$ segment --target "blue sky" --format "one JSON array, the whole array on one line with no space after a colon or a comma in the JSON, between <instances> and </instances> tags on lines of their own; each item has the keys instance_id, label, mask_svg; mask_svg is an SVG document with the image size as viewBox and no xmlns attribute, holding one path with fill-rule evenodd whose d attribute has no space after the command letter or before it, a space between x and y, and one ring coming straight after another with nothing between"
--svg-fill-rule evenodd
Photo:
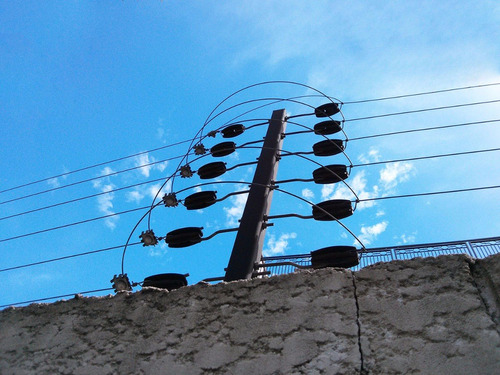
<instances>
[{"instance_id":1,"label":"blue sky","mask_svg":"<svg viewBox=\"0 0 500 375\"><path fill-rule=\"evenodd\" d=\"M500 7L497 1L384 2L342 1L238 1L93 1L1 2L0 8L0 190L193 138L215 106L229 94L248 85L269 80L288 80L307 84L345 102L410 93L500 82ZM370 247L457 240L496 236L500 233L499 190L366 202L342 222ZM361 198L499 185L499 152L479 154L354 168L348 182ZM110 286L109 280L121 271L121 249L0 273L0 305ZM123 244L143 213L135 212L0 243L0 269ZM354 164L500 147L498 121L487 124L351 141L346 151ZM141 281L148 275L167 272L190 273L189 283L224 274L235 234L227 233L185 249L131 247L126 251L125 270L133 281ZM159 186L159 181L0 221L0 240L150 204ZM178 162L172 160L0 205L0 218L77 198L168 176L174 172ZM499 103L358 121L346 122L345 130L350 138L402 130L499 119ZM338 224L292 218L276 220L266 237L265 254L272 255L307 253L325 246L355 243ZM201 211L159 207L152 212L151 226L159 236L183 226L203 226L205 236L219 229L236 227L246 195L238 195ZM403 99L343 105L345 119L434 107L500 99L500 85ZM0 194L0 202L184 154L187 150L186 143ZM226 103L226 107L241 101L264 97L291 97L312 93L303 87L275 83L246 90ZM350 197L342 185L324 187L310 183L293 183L281 186L316 203L329 198ZM278 178L309 177L316 164L288 156L280 164ZM301 200L275 193L271 214L298 212L307 216L311 208ZM306 152L318 138L311 135L286 137L283 149ZM304 113L306 107L291 103L282 103L253 112L257 118L269 118L273 109L285 108L292 114ZM256 149L242 149L225 159L229 166L256 159ZM251 181L254 168L246 165L223 176L226 180ZM266 128L257 126L234 140L238 144L262 138ZM215 129L240 112L233 110L213 121L207 129ZM174 191L199 183L197 177L175 180ZM246 186L219 184L214 188L220 196ZM346 163L341 155L316 160L323 164ZM313 126L317 121L313 118L299 118L302 125ZM220 136L203 141L209 147L223 140ZM133 242L148 225L142 222L133 236ZM193 169L213 160L207 157L193 164ZM312 97L307 103L318 106L323 101ZM290 123L288 131L301 130Z\"/></svg>"}]
</instances>

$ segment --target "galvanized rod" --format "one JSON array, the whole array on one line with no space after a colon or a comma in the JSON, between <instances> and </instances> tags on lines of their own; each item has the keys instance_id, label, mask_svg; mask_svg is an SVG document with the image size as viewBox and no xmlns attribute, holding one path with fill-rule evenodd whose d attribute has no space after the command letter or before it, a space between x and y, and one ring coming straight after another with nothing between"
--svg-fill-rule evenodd
<instances>
[{"instance_id":1,"label":"galvanized rod","mask_svg":"<svg viewBox=\"0 0 500 375\"><path fill-rule=\"evenodd\" d=\"M251 278L254 271L254 264L261 260L265 233L264 217L268 215L271 203L273 190L269 188L272 181L276 179L281 147L286 126L286 110L274 110L270 121L257 166L253 181L244 210L227 269L224 280L231 281Z\"/></svg>"}]
</instances>

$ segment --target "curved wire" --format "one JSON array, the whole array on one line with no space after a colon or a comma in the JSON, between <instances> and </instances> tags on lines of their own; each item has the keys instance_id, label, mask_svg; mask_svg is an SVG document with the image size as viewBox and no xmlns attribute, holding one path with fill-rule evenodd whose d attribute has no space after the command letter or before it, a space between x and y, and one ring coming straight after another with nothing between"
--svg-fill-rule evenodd
<instances>
[{"instance_id":1,"label":"curved wire","mask_svg":"<svg viewBox=\"0 0 500 375\"><path fill-rule=\"evenodd\" d=\"M299 83L294 81L282 80L271 80L269 81L265 81L247 86L234 92L221 101L211 112L208 116L201 130L201 135L204 129L204 128L208 123L210 121L213 114L220 106L232 97L242 92L252 88L264 85L279 84L289 84L307 88L314 91L328 99L333 102L331 98L324 93L317 89L305 84ZM343 102L338 101L341 103Z\"/></svg>"},{"instance_id":2,"label":"curved wire","mask_svg":"<svg viewBox=\"0 0 500 375\"><path fill-rule=\"evenodd\" d=\"M148 214L154 207L151 207L145 214L144 214L134 227L131 232L124 246L124 249L122 254L121 269L121 274L124 274L124 260L127 248L130 242L131 238L138 226L141 222ZM155 207L161 204L161 202L158 202L158 203Z\"/></svg>"}]
</instances>

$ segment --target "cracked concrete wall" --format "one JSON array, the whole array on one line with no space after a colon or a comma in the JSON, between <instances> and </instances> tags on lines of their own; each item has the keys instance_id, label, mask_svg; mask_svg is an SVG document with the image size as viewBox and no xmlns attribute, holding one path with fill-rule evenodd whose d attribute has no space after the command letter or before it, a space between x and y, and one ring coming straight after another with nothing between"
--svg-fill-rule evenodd
<instances>
[{"instance_id":1,"label":"cracked concrete wall","mask_svg":"<svg viewBox=\"0 0 500 375\"><path fill-rule=\"evenodd\" d=\"M10 308L0 312L0 374L310 374L398 374L402 373L443 374L500 374L500 334L499 323L500 254L480 261L458 255L376 264L353 274L350 270L326 269L254 280L212 285L196 285L169 292L146 287L140 292L100 298L78 298L52 304L36 304L21 308Z\"/></svg>"}]
</instances>

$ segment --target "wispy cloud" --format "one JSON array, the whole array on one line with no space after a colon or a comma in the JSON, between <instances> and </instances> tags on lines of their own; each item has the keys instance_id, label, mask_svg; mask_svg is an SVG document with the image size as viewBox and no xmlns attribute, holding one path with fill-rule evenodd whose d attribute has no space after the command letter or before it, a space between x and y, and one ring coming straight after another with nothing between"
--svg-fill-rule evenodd
<instances>
[{"instance_id":1,"label":"wispy cloud","mask_svg":"<svg viewBox=\"0 0 500 375\"><path fill-rule=\"evenodd\" d=\"M346 181L358 196L360 200L372 198L376 197L379 193L379 188L376 184L370 189L372 190L367 189L368 182L365 176L365 171L360 171L353 178L348 181ZM343 199L354 200L355 197L351 190L343 183L324 185L321 192L323 200L338 199ZM374 206L374 201L369 201L367 202L362 202L358 205L358 209L370 207Z\"/></svg>"},{"instance_id":2,"label":"wispy cloud","mask_svg":"<svg viewBox=\"0 0 500 375\"><path fill-rule=\"evenodd\" d=\"M149 177L152 170L156 169L161 172L163 172L167 166L168 162L165 162L154 164L158 161L152 155L151 157L148 153L144 153L139 155L134 158L134 166L139 167L139 172L145 177Z\"/></svg>"},{"instance_id":3,"label":"wispy cloud","mask_svg":"<svg viewBox=\"0 0 500 375\"><path fill-rule=\"evenodd\" d=\"M399 236L395 236L394 239L397 241L397 245L402 245L414 243L416 240L416 236L417 232L414 232L410 234L403 234Z\"/></svg>"},{"instance_id":4,"label":"wispy cloud","mask_svg":"<svg viewBox=\"0 0 500 375\"><path fill-rule=\"evenodd\" d=\"M263 256L276 256L274 255L284 254L284 253L288 246L290 239L295 239L298 235L293 232L291 233L285 233L281 234L277 240L275 235L273 234L270 235L267 243L267 247L263 251Z\"/></svg>"},{"instance_id":5,"label":"wispy cloud","mask_svg":"<svg viewBox=\"0 0 500 375\"><path fill-rule=\"evenodd\" d=\"M366 174L364 170L358 172L345 181L352 189L356 193L360 200L370 199L394 193L396 187L401 183L409 181L411 177L415 175L416 169L412 163L406 162L387 163L379 172L379 177L376 183L370 185ZM330 199L345 199L354 200L355 198L351 190L343 183L323 185L321 192L323 200ZM367 154L361 154L358 159L363 162L372 162L381 160L379 151L375 149L371 149ZM376 201L368 201L366 202L361 202L357 205L358 210L375 206ZM381 216L385 213L380 209L376 216Z\"/></svg>"},{"instance_id":6,"label":"wispy cloud","mask_svg":"<svg viewBox=\"0 0 500 375\"><path fill-rule=\"evenodd\" d=\"M138 204L141 202L144 197L144 195L141 191L137 190L132 190L134 191L127 192L126 197L127 202L134 202Z\"/></svg>"},{"instance_id":7,"label":"wispy cloud","mask_svg":"<svg viewBox=\"0 0 500 375\"><path fill-rule=\"evenodd\" d=\"M155 246L149 246L148 249L149 256L154 257L162 257L168 254L168 247L166 243L163 240L162 242Z\"/></svg>"},{"instance_id":8,"label":"wispy cloud","mask_svg":"<svg viewBox=\"0 0 500 375\"><path fill-rule=\"evenodd\" d=\"M304 188L301 193L303 198L307 199L311 199L314 198L314 194L313 191L307 188Z\"/></svg>"},{"instance_id":9,"label":"wispy cloud","mask_svg":"<svg viewBox=\"0 0 500 375\"><path fill-rule=\"evenodd\" d=\"M158 198L162 198L162 193L160 192L161 186L160 184L154 184L148 188L148 193L151 198L151 199Z\"/></svg>"},{"instance_id":10,"label":"wispy cloud","mask_svg":"<svg viewBox=\"0 0 500 375\"><path fill-rule=\"evenodd\" d=\"M360 232L361 230L361 234L358 235L358 238L362 241L365 246L370 244L375 240L377 236L384 232L387 229L388 223L387 221L384 221L371 226L362 226ZM357 244L357 242L354 243Z\"/></svg>"},{"instance_id":11,"label":"wispy cloud","mask_svg":"<svg viewBox=\"0 0 500 375\"><path fill-rule=\"evenodd\" d=\"M231 226L238 225L238 221L241 217L243 213L248 196L248 194L241 194L230 197L232 205L229 207L223 207L226 214L226 225Z\"/></svg>"},{"instance_id":12,"label":"wispy cloud","mask_svg":"<svg viewBox=\"0 0 500 375\"><path fill-rule=\"evenodd\" d=\"M406 162L398 162L387 164L380 172L380 178L379 180L383 187L386 192L388 192L396 187L398 183L404 182L409 180L411 176L415 173L415 169L412 163Z\"/></svg>"},{"instance_id":13,"label":"wispy cloud","mask_svg":"<svg viewBox=\"0 0 500 375\"><path fill-rule=\"evenodd\" d=\"M61 186L61 181L65 181L67 179L68 175L66 174L65 175L58 177L52 178L48 180L47 179L47 183L50 187L54 188L57 188ZM70 171L68 169L64 167L63 169L64 173L67 173Z\"/></svg>"},{"instance_id":14,"label":"wispy cloud","mask_svg":"<svg viewBox=\"0 0 500 375\"><path fill-rule=\"evenodd\" d=\"M110 182L110 178L108 177L103 178L92 181L92 184L94 188L101 192L106 193L98 196L97 199L97 208L99 212L105 215L111 215L115 214L113 204L113 200L115 196L114 192L111 192L116 186ZM119 219L119 215L106 218L104 222L106 226L112 230L116 228L116 224ZM106 166L101 171L100 176L105 176L114 172L110 167Z\"/></svg>"},{"instance_id":15,"label":"wispy cloud","mask_svg":"<svg viewBox=\"0 0 500 375\"><path fill-rule=\"evenodd\" d=\"M358 156L358 160L362 163L365 163L378 162L381 160L379 150L375 149L376 148L371 148L367 154L363 153Z\"/></svg>"},{"instance_id":16,"label":"wispy cloud","mask_svg":"<svg viewBox=\"0 0 500 375\"><path fill-rule=\"evenodd\" d=\"M58 178L53 178L48 180L47 179L47 184L53 188L57 188L61 185Z\"/></svg>"},{"instance_id":17,"label":"wispy cloud","mask_svg":"<svg viewBox=\"0 0 500 375\"><path fill-rule=\"evenodd\" d=\"M98 210L105 215L110 215L115 214L113 207L113 200L115 195L113 192L109 192L114 189L114 185L110 184L106 184L101 187L101 192L107 192L109 193L101 195L97 197L98 206ZM120 216L113 216L105 219L105 225L112 230L116 228L116 223Z\"/></svg>"}]
</instances>

